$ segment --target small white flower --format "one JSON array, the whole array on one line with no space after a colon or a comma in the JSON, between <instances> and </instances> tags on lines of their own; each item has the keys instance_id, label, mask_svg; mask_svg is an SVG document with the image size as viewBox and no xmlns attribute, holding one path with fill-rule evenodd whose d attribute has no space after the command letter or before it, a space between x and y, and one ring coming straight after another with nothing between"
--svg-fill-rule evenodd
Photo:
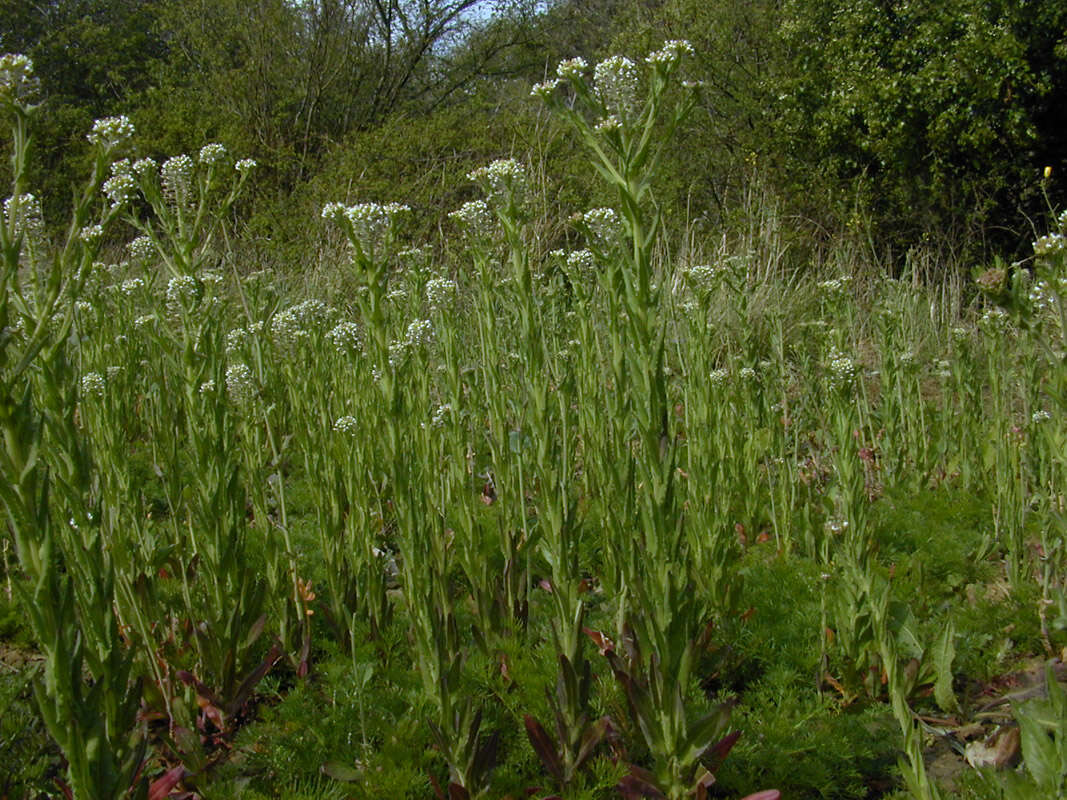
<instances>
[{"instance_id":1,"label":"small white flower","mask_svg":"<svg viewBox=\"0 0 1067 800\"><path fill-rule=\"evenodd\" d=\"M713 386L723 386L727 381L729 374L727 369L723 368L718 368L713 370L709 374L709 380Z\"/></svg>"},{"instance_id":2,"label":"small white flower","mask_svg":"<svg viewBox=\"0 0 1067 800\"><path fill-rule=\"evenodd\" d=\"M23 54L6 54L0 57L0 98L8 99L16 103L30 99L37 93L39 82L35 75L32 61Z\"/></svg>"},{"instance_id":3,"label":"small white flower","mask_svg":"<svg viewBox=\"0 0 1067 800\"><path fill-rule=\"evenodd\" d=\"M594 71L594 83L596 95L610 114L616 114L623 118L627 117L636 106L639 76L636 65L628 57L616 55L604 60L597 64Z\"/></svg>"},{"instance_id":4,"label":"small white flower","mask_svg":"<svg viewBox=\"0 0 1067 800\"><path fill-rule=\"evenodd\" d=\"M348 415L337 418L333 425L333 430L340 433L353 434L358 431L358 422L354 416Z\"/></svg>"},{"instance_id":5,"label":"small white flower","mask_svg":"<svg viewBox=\"0 0 1067 800\"><path fill-rule=\"evenodd\" d=\"M136 182L131 173L121 173L112 176L103 183L102 190L113 208L121 207L131 198L136 188Z\"/></svg>"},{"instance_id":6,"label":"small white flower","mask_svg":"<svg viewBox=\"0 0 1067 800\"><path fill-rule=\"evenodd\" d=\"M199 289L196 279L191 276L178 276L170 279L166 292L167 305L173 309L181 307L186 307L194 303L198 297Z\"/></svg>"},{"instance_id":7,"label":"small white flower","mask_svg":"<svg viewBox=\"0 0 1067 800\"><path fill-rule=\"evenodd\" d=\"M199 152L198 159L200 163L209 166L219 163L226 155L226 149L224 145L217 143L210 143L202 147Z\"/></svg>"},{"instance_id":8,"label":"small white flower","mask_svg":"<svg viewBox=\"0 0 1067 800\"><path fill-rule=\"evenodd\" d=\"M557 74L560 79L567 80L580 79L588 69L588 64L584 58L577 57L559 62L557 69Z\"/></svg>"},{"instance_id":9,"label":"small white flower","mask_svg":"<svg viewBox=\"0 0 1067 800\"><path fill-rule=\"evenodd\" d=\"M1033 249L1036 256L1051 256L1061 252L1067 247L1067 241L1064 236L1059 233L1053 233L1041 237L1033 243Z\"/></svg>"},{"instance_id":10,"label":"small white flower","mask_svg":"<svg viewBox=\"0 0 1067 800\"><path fill-rule=\"evenodd\" d=\"M576 272L591 271L595 266L595 257L593 253L586 249L581 249L569 253L566 258L566 264L568 269Z\"/></svg>"},{"instance_id":11,"label":"small white flower","mask_svg":"<svg viewBox=\"0 0 1067 800\"><path fill-rule=\"evenodd\" d=\"M81 391L83 395L88 396L103 397L105 390L105 379L100 373L93 371L85 374L81 380Z\"/></svg>"},{"instance_id":12,"label":"small white flower","mask_svg":"<svg viewBox=\"0 0 1067 800\"><path fill-rule=\"evenodd\" d=\"M134 128L128 117L123 115L95 120L92 130L86 137L91 144L101 146L107 149L112 149L122 144L134 135Z\"/></svg>"},{"instance_id":13,"label":"small white flower","mask_svg":"<svg viewBox=\"0 0 1067 800\"><path fill-rule=\"evenodd\" d=\"M530 96L539 97L545 100L550 99L553 95L558 87L562 84L562 80L558 78L535 84L531 89Z\"/></svg>"},{"instance_id":14,"label":"small white flower","mask_svg":"<svg viewBox=\"0 0 1067 800\"><path fill-rule=\"evenodd\" d=\"M434 276L427 281L425 288L427 303L431 310L439 310L447 306L455 296L457 291L457 285L455 281L444 277Z\"/></svg>"},{"instance_id":15,"label":"small white flower","mask_svg":"<svg viewBox=\"0 0 1067 800\"><path fill-rule=\"evenodd\" d=\"M257 166L256 160L251 158L247 158L236 161L235 169L242 174L249 172Z\"/></svg>"},{"instance_id":16,"label":"small white flower","mask_svg":"<svg viewBox=\"0 0 1067 800\"><path fill-rule=\"evenodd\" d=\"M691 43L685 40L670 40L665 42L662 48L649 54L646 58L646 63L653 66L670 66L676 63L685 55L692 56L695 52Z\"/></svg>"},{"instance_id":17,"label":"small white flower","mask_svg":"<svg viewBox=\"0 0 1067 800\"><path fill-rule=\"evenodd\" d=\"M154 323L158 318L154 315L150 314L148 315L142 315L137 317L134 321L135 328L141 329Z\"/></svg>"},{"instance_id":18,"label":"small white flower","mask_svg":"<svg viewBox=\"0 0 1067 800\"><path fill-rule=\"evenodd\" d=\"M618 115L611 114L598 121L594 126L597 131L604 133L609 133L621 129L622 123Z\"/></svg>"},{"instance_id":19,"label":"small white flower","mask_svg":"<svg viewBox=\"0 0 1067 800\"><path fill-rule=\"evenodd\" d=\"M468 233L474 236L490 236L495 229L496 221L485 200L475 200L464 203L459 210L451 212L448 216L456 221L466 228Z\"/></svg>"},{"instance_id":20,"label":"small white flower","mask_svg":"<svg viewBox=\"0 0 1067 800\"><path fill-rule=\"evenodd\" d=\"M7 198L4 202L4 223L9 225L14 215L15 236L25 235L31 239L40 239L44 233L43 215L40 202L32 193L24 193L19 196L17 200L13 197Z\"/></svg>"},{"instance_id":21,"label":"small white flower","mask_svg":"<svg viewBox=\"0 0 1067 800\"><path fill-rule=\"evenodd\" d=\"M147 176L156 176L158 172L158 166L154 159L146 157L133 162L132 167L132 171L138 176L143 178Z\"/></svg>"},{"instance_id":22,"label":"small white flower","mask_svg":"<svg viewBox=\"0 0 1067 800\"><path fill-rule=\"evenodd\" d=\"M623 233L618 214L612 208L594 208L582 214L582 220L592 238L592 245L603 251L607 251L619 241Z\"/></svg>"},{"instance_id":23,"label":"small white flower","mask_svg":"<svg viewBox=\"0 0 1067 800\"><path fill-rule=\"evenodd\" d=\"M188 207L192 201L193 174L195 166L192 158L185 154L181 154L167 159L163 164L160 170L160 177L164 199L173 208Z\"/></svg>"},{"instance_id":24,"label":"small white flower","mask_svg":"<svg viewBox=\"0 0 1067 800\"><path fill-rule=\"evenodd\" d=\"M445 423L452 415L452 405L447 403L439 406L438 407L432 416L430 424L432 428L439 428L443 427Z\"/></svg>"},{"instance_id":25,"label":"small white flower","mask_svg":"<svg viewBox=\"0 0 1067 800\"><path fill-rule=\"evenodd\" d=\"M243 363L235 363L227 368L225 376L226 391L231 400L238 404L245 404L255 396L255 386L253 373L250 367Z\"/></svg>"},{"instance_id":26,"label":"small white flower","mask_svg":"<svg viewBox=\"0 0 1067 800\"><path fill-rule=\"evenodd\" d=\"M199 388L199 394L203 395L213 393L216 388L216 384L214 380L209 380L204 382L203 382Z\"/></svg>"},{"instance_id":27,"label":"small white flower","mask_svg":"<svg viewBox=\"0 0 1067 800\"><path fill-rule=\"evenodd\" d=\"M327 333L327 338L339 353L346 355L360 351L362 345L362 341L359 327L356 323L349 321L340 323Z\"/></svg>"},{"instance_id":28,"label":"small white flower","mask_svg":"<svg viewBox=\"0 0 1067 800\"><path fill-rule=\"evenodd\" d=\"M837 347L832 346L828 358L829 377L828 381L830 390L843 390L849 388L855 379L858 370L854 361L841 352Z\"/></svg>"},{"instance_id":29,"label":"small white flower","mask_svg":"<svg viewBox=\"0 0 1067 800\"><path fill-rule=\"evenodd\" d=\"M78 235L79 239L87 244L93 244L99 241L103 236L103 230L102 226L98 224L84 227L80 230Z\"/></svg>"},{"instance_id":30,"label":"small white flower","mask_svg":"<svg viewBox=\"0 0 1067 800\"><path fill-rule=\"evenodd\" d=\"M978 321L979 328L988 336L995 337L1007 333L1011 327L1010 319L1005 311L998 307L992 307L986 311Z\"/></svg>"},{"instance_id":31,"label":"small white flower","mask_svg":"<svg viewBox=\"0 0 1067 800\"><path fill-rule=\"evenodd\" d=\"M525 167L515 159L498 159L483 167L474 170L467 174L468 179L479 184L486 193L490 202L510 202L520 203L525 196L527 183Z\"/></svg>"},{"instance_id":32,"label":"small white flower","mask_svg":"<svg viewBox=\"0 0 1067 800\"><path fill-rule=\"evenodd\" d=\"M1052 416L1050 412L1042 409L1034 412L1031 417L1032 424L1039 424L1051 420Z\"/></svg>"}]
</instances>

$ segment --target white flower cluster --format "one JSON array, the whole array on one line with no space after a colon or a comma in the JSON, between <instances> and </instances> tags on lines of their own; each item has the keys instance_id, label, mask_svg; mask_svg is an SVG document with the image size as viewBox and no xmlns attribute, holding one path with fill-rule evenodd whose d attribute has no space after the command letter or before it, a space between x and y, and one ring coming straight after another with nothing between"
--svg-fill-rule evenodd
<instances>
[{"instance_id":1,"label":"white flower cluster","mask_svg":"<svg viewBox=\"0 0 1067 800\"><path fill-rule=\"evenodd\" d=\"M594 71L594 89L598 98L610 114L614 114L625 119L636 107L639 77L636 64L627 57L616 55L597 64Z\"/></svg>"},{"instance_id":2,"label":"white flower cluster","mask_svg":"<svg viewBox=\"0 0 1067 800\"><path fill-rule=\"evenodd\" d=\"M132 259L142 262L146 262L154 255L155 247L150 237L146 235L141 235L132 240L127 246L127 252Z\"/></svg>"},{"instance_id":3,"label":"white flower cluster","mask_svg":"<svg viewBox=\"0 0 1067 800\"><path fill-rule=\"evenodd\" d=\"M160 170L160 177L164 199L173 209L188 208L192 202L192 195L194 163L191 157L185 154L181 154L167 159L163 164Z\"/></svg>"},{"instance_id":4,"label":"white flower cluster","mask_svg":"<svg viewBox=\"0 0 1067 800\"><path fill-rule=\"evenodd\" d=\"M395 368L403 362L411 351L417 350L431 343L433 339L433 326L431 320L415 320L409 324L404 338L400 340L395 340L389 344L389 365Z\"/></svg>"},{"instance_id":5,"label":"white flower cluster","mask_svg":"<svg viewBox=\"0 0 1067 800\"><path fill-rule=\"evenodd\" d=\"M200 288L196 279L191 276L177 276L170 279L166 291L166 301L169 309L173 312L182 308L189 309L198 299Z\"/></svg>"},{"instance_id":6,"label":"white flower cluster","mask_svg":"<svg viewBox=\"0 0 1067 800\"><path fill-rule=\"evenodd\" d=\"M82 227L78 234L78 238L83 242L90 245L97 243L103 236L104 231L101 225L97 224Z\"/></svg>"},{"instance_id":7,"label":"white flower cluster","mask_svg":"<svg viewBox=\"0 0 1067 800\"><path fill-rule=\"evenodd\" d=\"M330 321L333 315L333 310L319 299L309 299L277 313L271 321L271 336L279 346L294 346L308 339L314 331L321 328Z\"/></svg>"},{"instance_id":8,"label":"white flower cluster","mask_svg":"<svg viewBox=\"0 0 1067 800\"><path fill-rule=\"evenodd\" d=\"M560 61L557 67L557 74L561 80L570 80L581 79L584 74L588 69L588 64L584 58L578 57Z\"/></svg>"},{"instance_id":9,"label":"white flower cluster","mask_svg":"<svg viewBox=\"0 0 1067 800\"><path fill-rule=\"evenodd\" d=\"M720 387L725 384L729 376L728 370L724 368L718 368L711 371L708 377L710 382L713 386Z\"/></svg>"},{"instance_id":10,"label":"white flower cluster","mask_svg":"<svg viewBox=\"0 0 1067 800\"><path fill-rule=\"evenodd\" d=\"M251 158L245 158L237 161L234 168L240 173L244 174L249 172L257 166L256 160Z\"/></svg>"},{"instance_id":11,"label":"white flower cluster","mask_svg":"<svg viewBox=\"0 0 1067 800\"><path fill-rule=\"evenodd\" d=\"M388 234L395 224L397 217L402 213L409 212L410 208L406 205L395 203L380 204L371 202L347 206L340 203L333 202L327 204L322 211L322 218L337 222L344 218L351 224L353 234L360 247L372 254L383 246Z\"/></svg>"},{"instance_id":12,"label":"white flower cluster","mask_svg":"<svg viewBox=\"0 0 1067 800\"><path fill-rule=\"evenodd\" d=\"M942 380L949 380L952 376L952 366L950 361L943 359L933 361L935 375Z\"/></svg>"},{"instance_id":13,"label":"white flower cluster","mask_svg":"<svg viewBox=\"0 0 1067 800\"><path fill-rule=\"evenodd\" d=\"M1051 420L1052 416L1049 411L1041 409L1033 413L1031 417L1031 422L1034 424L1039 424Z\"/></svg>"},{"instance_id":14,"label":"white flower cluster","mask_svg":"<svg viewBox=\"0 0 1067 800\"><path fill-rule=\"evenodd\" d=\"M132 165L132 171L138 176L142 178L149 177L156 177L158 174L158 166L155 160L149 157L145 157L134 161Z\"/></svg>"},{"instance_id":15,"label":"white flower cluster","mask_svg":"<svg viewBox=\"0 0 1067 800\"><path fill-rule=\"evenodd\" d=\"M82 378L80 383L81 389L81 393L85 396L94 396L98 398L103 396L105 391L105 379L100 373L95 371L86 373Z\"/></svg>"},{"instance_id":16,"label":"white flower cluster","mask_svg":"<svg viewBox=\"0 0 1067 800\"><path fill-rule=\"evenodd\" d=\"M256 391L253 372L248 365L240 362L229 366L226 371L225 376L226 391L231 401L240 405L246 404L255 397Z\"/></svg>"},{"instance_id":17,"label":"white flower cluster","mask_svg":"<svg viewBox=\"0 0 1067 800\"><path fill-rule=\"evenodd\" d=\"M498 159L483 167L478 168L468 173L467 178L481 186L486 193L490 202L522 202L526 193L527 183L525 167L516 159Z\"/></svg>"},{"instance_id":18,"label":"white flower cluster","mask_svg":"<svg viewBox=\"0 0 1067 800\"><path fill-rule=\"evenodd\" d=\"M137 186L132 170L131 162L127 159L122 159L111 164L111 176L103 184L102 191L109 201L113 209L123 206L132 196Z\"/></svg>"},{"instance_id":19,"label":"white flower cluster","mask_svg":"<svg viewBox=\"0 0 1067 800\"><path fill-rule=\"evenodd\" d=\"M689 267L686 273L686 277L692 287L707 292L714 290L719 284L723 276L723 270L717 267L706 264L697 264Z\"/></svg>"},{"instance_id":20,"label":"white flower cluster","mask_svg":"<svg viewBox=\"0 0 1067 800\"><path fill-rule=\"evenodd\" d=\"M464 203L458 210L451 212L448 216L463 226L470 235L487 237L492 235L496 226L496 219L485 200L475 200Z\"/></svg>"},{"instance_id":21,"label":"white flower cluster","mask_svg":"<svg viewBox=\"0 0 1067 800\"><path fill-rule=\"evenodd\" d=\"M1034 311L1039 313L1047 310L1051 308L1053 303L1053 297L1048 281L1041 280L1034 283L1029 292L1029 299Z\"/></svg>"},{"instance_id":22,"label":"white flower cluster","mask_svg":"<svg viewBox=\"0 0 1067 800\"><path fill-rule=\"evenodd\" d=\"M588 231L594 246L603 251L610 250L622 237L622 228L618 215L614 209L602 207L589 210L582 215L582 222Z\"/></svg>"},{"instance_id":23,"label":"white flower cluster","mask_svg":"<svg viewBox=\"0 0 1067 800\"><path fill-rule=\"evenodd\" d=\"M357 432L358 428L358 422L354 416L348 415L337 418L333 425L333 431L348 434L353 434Z\"/></svg>"},{"instance_id":24,"label":"white flower cluster","mask_svg":"<svg viewBox=\"0 0 1067 800\"><path fill-rule=\"evenodd\" d=\"M680 61L683 56L693 56L695 51L691 43L685 40L667 40L661 49L650 53L645 59L647 64L654 66L669 67Z\"/></svg>"},{"instance_id":25,"label":"white flower cluster","mask_svg":"<svg viewBox=\"0 0 1067 800\"><path fill-rule=\"evenodd\" d=\"M435 311L440 310L448 306L457 293L457 285L455 281L441 276L434 276L427 281L425 289L427 303L430 309Z\"/></svg>"},{"instance_id":26,"label":"white flower cluster","mask_svg":"<svg viewBox=\"0 0 1067 800\"><path fill-rule=\"evenodd\" d=\"M140 329L152 325L157 321L157 317L153 314L151 314L138 316L134 321L134 328Z\"/></svg>"},{"instance_id":27,"label":"white flower cluster","mask_svg":"<svg viewBox=\"0 0 1067 800\"><path fill-rule=\"evenodd\" d=\"M37 91L39 83L34 73L32 61L23 54L6 54L0 57L0 100L7 100L17 102L31 98Z\"/></svg>"},{"instance_id":28,"label":"white flower cluster","mask_svg":"<svg viewBox=\"0 0 1067 800\"><path fill-rule=\"evenodd\" d=\"M135 277L124 280L119 286L120 293L126 297L132 297L145 288L145 283L143 279L139 277Z\"/></svg>"},{"instance_id":29,"label":"white flower cluster","mask_svg":"<svg viewBox=\"0 0 1067 800\"><path fill-rule=\"evenodd\" d=\"M607 134L621 129L622 123L618 115L614 114L610 114L597 122L594 127L599 132Z\"/></svg>"},{"instance_id":30,"label":"white flower cluster","mask_svg":"<svg viewBox=\"0 0 1067 800\"><path fill-rule=\"evenodd\" d=\"M543 81L540 83L535 83L530 91L530 97L539 97L543 100L549 100L563 82L560 78L552 78L551 80Z\"/></svg>"},{"instance_id":31,"label":"white flower cluster","mask_svg":"<svg viewBox=\"0 0 1067 800\"><path fill-rule=\"evenodd\" d=\"M978 322L979 328L989 337L995 337L1008 333L1011 327L1010 319L1007 313L1002 309L998 307L992 307L984 313Z\"/></svg>"},{"instance_id":32,"label":"white flower cluster","mask_svg":"<svg viewBox=\"0 0 1067 800\"><path fill-rule=\"evenodd\" d=\"M1063 252L1067 247L1067 241L1063 235L1059 233L1052 233L1041 237L1033 243L1033 248L1035 255L1049 257Z\"/></svg>"},{"instance_id":33,"label":"white flower cluster","mask_svg":"<svg viewBox=\"0 0 1067 800\"><path fill-rule=\"evenodd\" d=\"M857 373L857 368L854 361L839 350L836 346L832 346L829 353L827 366L829 371L828 385L831 391L845 390L851 387Z\"/></svg>"},{"instance_id":34,"label":"white flower cluster","mask_svg":"<svg viewBox=\"0 0 1067 800\"><path fill-rule=\"evenodd\" d=\"M338 324L326 334L326 338L341 355L348 355L359 352L362 346L362 339L359 327L354 321L345 321Z\"/></svg>"},{"instance_id":35,"label":"white flower cluster","mask_svg":"<svg viewBox=\"0 0 1067 800\"><path fill-rule=\"evenodd\" d=\"M967 343L970 338L970 331L966 328L961 326L958 326L951 328L950 333L953 341L957 346L961 346Z\"/></svg>"},{"instance_id":36,"label":"white flower cluster","mask_svg":"<svg viewBox=\"0 0 1067 800\"><path fill-rule=\"evenodd\" d=\"M445 423L452 415L453 410L451 404L446 403L439 405L431 418L430 425L433 428L439 428L443 427Z\"/></svg>"},{"instance_id":37,"label":"white flower cluster","mask_svg":"<svg viewBox=\"0 0 1067 800\"><path fill-rule=\"evenodd\" d=\"M739 371L739 377L745 381L754 381L758 379L758 375L755 369L750 366L744 366Z\"/></svg>"},{"instance_id":38,"label":"white flower cluster","mask_svg":"<svg viewBox=\"0 0 1067 800\"><path fill-rule=\"evenodd\" d=\"M107 150L120 146L133 136L134 128L128 117L124 115L97 119L91 131L87 136L88 141L94 145L100 146Z\"/></svg>"},{"instance_id":39,"label":"white flower cluster","mask_svg":"<svg viewBox=\"0 0 1067 800\"><path fill-rule=\"evenodd\" d=\"M10 225L14 216L14 226L15 236L24 235L31 239L40 239L44 233L43 216L40 202L33 194L25 193L16 198L10 197L4 201L4 225Z\"/></svg>"},{"instance_id":40,"label":"white flower cluster","mask_svg":"<svg viewBox=\"0 0 1067 800\"><path fill-rule=\"evenodd\" d=\"M219 163L225 158L227 152L225 146L219 143L210 143L203 146L200 150L198 156L199 163L207 166L211 166Z\"/></svg>"},{"instance_id":41,"label":"white flower cluster","mask_svg":"<svg viewBox=\"0 0 1067 800\"><path fill-rule=\"evenodd\" d=\"M852 279L850 275L843 275L836 278L820 282L818 288L828 300L836 301L845 299L848 295L849 289Z\"/></svg>"},{"instance_id":42,"label":"white flower cluster","mask_svg":"<svg viewBox=\"0 0 1067 800\"><path fill-rule=\"evenodd\" d=\"M573 272L577 273L586 272L591 272L596 265L596 258L590 250L573 250L567 254L567 268Z\"/></svg>"}]
</instances>

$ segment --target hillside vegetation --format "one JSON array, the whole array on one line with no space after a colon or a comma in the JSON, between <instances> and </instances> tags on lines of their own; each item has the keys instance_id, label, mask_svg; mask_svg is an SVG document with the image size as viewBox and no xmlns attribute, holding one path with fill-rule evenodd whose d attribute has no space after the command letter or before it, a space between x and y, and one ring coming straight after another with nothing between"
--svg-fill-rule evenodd
<instances>
[{"instance_id":1,"label":"hillside vegetation","mask_svg":"<svg viewBox=\"0 0 1067 800\"><path fill-rule=\"evenodd\" d=\"M0 798L145 798L562 798L942 798L1023 800L1067 797L1067 212L1060 211L1067 10L1053 3L713 3L256 2L104 2L0 6L0 102L10 187L0 226Z\"/></svg>"}]
</instances>

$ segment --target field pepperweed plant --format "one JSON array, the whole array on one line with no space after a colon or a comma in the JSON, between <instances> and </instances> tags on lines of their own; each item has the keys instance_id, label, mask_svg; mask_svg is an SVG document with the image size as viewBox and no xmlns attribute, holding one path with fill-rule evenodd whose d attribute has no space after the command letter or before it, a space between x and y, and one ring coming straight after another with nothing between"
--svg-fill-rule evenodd
<instances>
[{"instance_id":1,"label":"field pepperweed plant","mask_svg":"<svg viewBox=\"0 0 1067 800\"><path fill-rule=\"evenodd\" d=\"M449 215L448 246L413 249L403 235L411 209L399 203L328 202L315 236L332 243L335 292L316 296L282 272L249 268L233 212L257 165L214 143L157 161L133 152L128 118L99 119L88 134L92 168L61 237L28 183L30 142L40 95L30 60L0 57L0 106L10 128L11 188L0 227L0 495L4 510L0 748L37 755L0 768L2 796L96 798L499 798L1054 797L1067 795L1063 656L1066 643L1067 213L1036 241L1030 261L977 272L972 289L877 276L840 254L802 275L782 274L772 233L679 249L668 243L656 201L656 174L676 132L697 108L702 87L684 80L691 45L671 40L644 58L568 59L530 94L584 149L611 205L573 213L563 249L544 249L532 165L505 157L468 174L476 196Z\"/></svg>"}]
</instances>

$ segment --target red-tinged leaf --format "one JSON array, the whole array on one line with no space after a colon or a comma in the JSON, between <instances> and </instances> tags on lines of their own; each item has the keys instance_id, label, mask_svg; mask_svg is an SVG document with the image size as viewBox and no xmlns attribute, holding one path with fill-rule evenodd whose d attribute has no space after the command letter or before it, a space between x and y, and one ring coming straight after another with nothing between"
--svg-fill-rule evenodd
<instances>
[{"instance_id":1,"label":"red-tinged leaf","mask_svg":"<svg viewBox=\"0 0 1067 800\"><path fill-rule=\"evenodd\" d=\"M455 782L449 784L448 789L448 796L449 800L470 800L470 796L469 791Z\"/></svg>"},{"instance_id":2,"label":"red-tinged leaf","mask_svg":"<svg viewBox=\"0 0 1067 800\"><path fill-rule=\"evenodd\" d=\"M351 765L336 761L330 761L321 766L322 773L335 780L343 782L354 782L358 780L362 777L362 772L357 768Z\"/></svg>"},{"instance_id":3,"label":"red-tinged leaf","mask_svg":"<svg viewBox=\"0 0 1067 800\"><path fill-rule=\"evenodd\" d=\"M584 626L582 630L592 641L598 649L601 656L614 651L614 644L611 639L601 632L593 630Z\"/></svg>"},{"instance_id":4,"label":"red-tinged leaf","mask_svg":"<svg viewBox=\"0 0 1067 800\"><path fill-rule=\"evenodd\" d=\"M547 733L539 722L528 713L524 718L527 734L533 748L541 760L545 768L557 781L562 782L563 778L563 767L557 751L556 744Z\"/></svg>"},{"instance_id":5,"label":"red-tinged leaf","mask_svg":"<svg viewBox=\"0 0 1067 800\"><path fill-rule=\"evenodd\" d=\"M430 775L429 778L437 800L447 800L446 796L442 790L439 783L433 775Z\"/></svg>"},{"instance_id":6,"label":"red-tinged leaf","mask_svg":"<svg viewBox=\"0 0 1067 800\"><path fill-rule=\"evenodd\" d=\"M694 788L695 800L707 800L709 789L715 784L715 779L710 771L705 771L696 782Z\"/></svg>"},{"instance_id":7,"label":"red-tinged leaf","mask_svg":"<svg viewBox=\"0 0 1067 800\"><path fill-rule=\"evenodd\" d=\"M73 800L73 794L71 789L65 782L58 778L54 778L54 782L67 800Z\"/></svg>"},{"instance_id":8,"label":"red-tinged leaf","mask_svg":"<svg viewBox=\"0 0 1067 800\"><path fill-rule=\"evenodd\" d=\"M754 616L756 612L756 608L754 606L750 607L740 615L740 619L745 622L746 622Z\"/></svg>"},{"instance_id":9,"label":"red-tinged leaf","mask_svg":"<svg viewBox=\"0 0 1067 800\"><path fill-rule=\"evenodd\" d=\"M651 772L631 764L629 775L623 777L615 787L626 800L638 800L642 798L653 798L653 800L665 800L665 796L655 785L655 779Z\"/></svg>"},{"instance_id":10,"label":"red-tinged leaf","mask_svg":"<svg viewBox=\"0 0 1067 800\"><path fill-rule=\"evenodd\" d=\"M198 679L191 673L185 670L179 670L175 674L178 679L183 683L194 688L199 697L218 707L223 707L225 704L210 688Z\"/></svg>"},{"instance_id":11,"label":"red-tinged leaf","mask_svg":"<svg viewBox=\"0 0 1067 800\"><path fill-rule=\"evenodd\" d=\"M706 751L706 755L711 758L717 763L723 761L741 736L741 731L738 730L724 737L712 746Z\"/></svg>"},{"instance_id":12,"label":"red-tinged leaf","mask_svg":"<svg viewBox=\"0 0 1067 800\"><path fill-rule=\"evenodd\" d=\"M775 790L766 790L751 794L741 800L781 800L781 794L779 790Z\"/></svg>"},{"instance_id":13,"label":"red-tinged leaf","mask_svg":"<svg viewBox=\"0 0 1067 800\"><path fill-rule=\"evenodd\" d=\"M171 791L187 774L184 766L180 765L171 769L162 776L151 783L148 793L148 800L165 800L169 795Z\"/></svg>"},{"instance_id":14,"label":"red-tinged leaf","mask_svg":"<svg viewBox=\"0 0 1067 800\"><path fill-rule=\"evenodd\" d=\"M228 713L233 714L240 710L250 696L254 688L273 667L282 656L282 650L276 642L267 655L257 668L246 678L238 688L232 701L227 707Z\"/></svg>"},{"instance_id":15,"label":"red-tinged leaf","mask_svg":"<svg viewBox=\"0 0 1067 800\"><path fill-rule=\"evenodd\" d=\"M553 593L554 589L552 584L550 580L545 579L541 579L538 583L539 587L543 590L549 593Z\"/></svg>"},{"instance_id":16,"label":"red-tinged leaf","mask_svg":"<svg viewBox=\"0 0 1067 800\"><path fill-rule=\"evenodd\" d=\"M583 578L579 583L577 589L579 595L586 593L592 590L593 586L593 581L589 578Z\"/></svg>"},{"instance_id":17,"label":"red-tinged leaf","mask_svg":"<svg viewBox=\"0 0 1067 800\"><path fill-rule=\"evenodd\" d=\"M583 734L578 752L575 759L576 765L581 766L592 754L595 749L605 738L611 728L609 717L602 717L586 729Z\"/></svg>"}]
</instances>

